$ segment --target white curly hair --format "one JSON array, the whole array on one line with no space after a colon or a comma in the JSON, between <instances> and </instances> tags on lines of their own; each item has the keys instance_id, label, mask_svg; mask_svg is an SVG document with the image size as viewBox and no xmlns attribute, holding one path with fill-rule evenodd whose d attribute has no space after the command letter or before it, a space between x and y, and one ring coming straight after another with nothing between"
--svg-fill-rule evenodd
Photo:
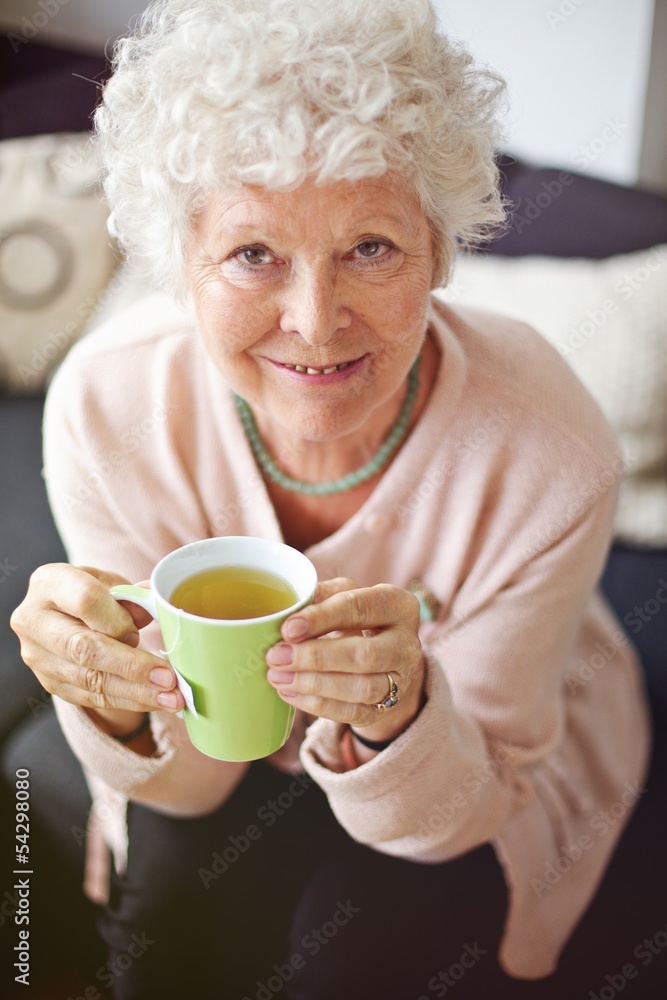
<instances>
[{"instance_id":1,"label":"white curly hair","mask_svg":"<svg viewBox=\"0 0 667 1000\"><path fill-rule=\"evenodd\" d=\"M475 66L469 53L440 33L430 0L208 0L154 0L140 19L134 32L117 43L113 72L94 120L104 164L104 188L111 208L110 229L130 259L138 265L154 287L187 295L184 250L196 214L212 190L232 190L246 184L278 190L293 190L310 174L320 183L375 177L394 169L409 183L433 229L438 285L447 279L457 246L468 247L489 236L505 218L493 151L498 138L498 108L505 84L494 72Z\"/></svg>"}]
</instances>

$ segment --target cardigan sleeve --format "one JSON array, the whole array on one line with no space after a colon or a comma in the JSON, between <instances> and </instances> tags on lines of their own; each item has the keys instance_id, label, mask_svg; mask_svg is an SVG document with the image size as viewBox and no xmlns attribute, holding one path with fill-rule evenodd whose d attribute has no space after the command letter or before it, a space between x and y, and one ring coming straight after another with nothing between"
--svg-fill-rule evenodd
<instances>
[{"instance_id":1,"label":"cardigan sleeve","mask_svg":"<svg viewBox=\"0 0 667 1000\"><path fill-rule=\"evenodd\" d=\"M577 649L585 616L607 552L617 488L615 483L603 491L579 492L562 507L568 513L557 522L558 531L539 532L529 518L515 547L522 555L511 574L479 604L457 613L455 606L424 642L427 703L407 731L369 762L348 771L340 746L343 726L320 719L309 729L301 755L306 769L327 794L337 818L352 837L388 854L430 862L445 860L493 839L510 817L533 797L535 772L562 739L565 716L565 671Z\"/></svg>"},{"instance_id":2,"label":"cardigan sleeve","mask_svg":"<svg viewBox=\"0 0 667 1000\"><path fill-rule=\"evenodd\" d=\"M45 477L52 510L70 562L117 573L132 583L149 577L155 564L172 549L206 535L206 527L196 495L174 441L173 424L179 420L178 394L160 372L161 360L150 346L136 348L135 367L148 372L144 396L137 397L137 385L122 377L122 365L131 363L116 353L88 362L84 343L74 350L54 379L48 395L44 423ZM246 771L245 765L213 760L192 747L182 719L164 711L150 713L157 755L147 759L100 731L85 710L54 697L57 714L66 738L87 772L95 775L116 792L163 812L178 815L198 815L211 811L223 803ZM141 645L158 654L160 646L159 628L151 624L142 630ZM122 387L118 394L98 392L101 370L111 385Z\"/></svg>"},{"instance_id":3,"label":"cardigan sleeve","mask_svg":"<svg viewBox=\"0 0 667 1000\"><path fill-rule=\"evenodd\" d=\"M141 756L100 730L83 709L54 697L54 703L61 727L72 749L86 771L92 773L106 785L126 798L149 806L159 812L175 816L198 816L211 812L223 804L246 773L248 765L215 760L199 752L191 743L181 719L163 712L151 713L151 727L156 746L156 754L152 757Z\"/></svg>"}]
</instances>

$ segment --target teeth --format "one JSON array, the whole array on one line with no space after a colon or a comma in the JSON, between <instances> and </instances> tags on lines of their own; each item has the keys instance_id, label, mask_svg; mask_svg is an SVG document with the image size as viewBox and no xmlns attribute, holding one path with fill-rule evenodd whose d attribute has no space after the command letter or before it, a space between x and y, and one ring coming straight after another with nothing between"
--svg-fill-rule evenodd
<instances>
[{"instance_id":1,"label":"teeth","mask_svg":"<svg viewBox=\"0 0 667 1000\"><path fill-rule=\"evenodd\" d=\"M319 369L297 365L284 364L283 366L301 373L306 373L310 375L330 374L335 372L344 370L349 365L349 361L336 366L334 366L323 369Z\"/></svg>"}]
</instances>

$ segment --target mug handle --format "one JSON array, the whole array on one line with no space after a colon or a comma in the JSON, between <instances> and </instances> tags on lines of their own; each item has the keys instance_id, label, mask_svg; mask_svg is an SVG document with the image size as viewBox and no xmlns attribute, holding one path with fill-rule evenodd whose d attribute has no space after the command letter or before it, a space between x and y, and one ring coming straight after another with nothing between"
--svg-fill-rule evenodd
<instances>
[{"instance_id":1,"label":"mug handle","mask_svg":"<svg viewBox=\"0 0 667 1000\"><path fill-rule=\"evenodd\" d=\"M153 619L157 619L158 616L153 594L151 590L134 585L118 585L110 588L110 594L117 600L127 600L140 606L150 614Z\"/></svg>"},{"instance_id":2,"label":"mug handle","mask_svg":"<svg viewBox=\"0 0 667 1000\"><path fill-rule=\"evenodd\" d=\"M126 600L139 605L143 608L157 621L158 615L153 594L151 590L134 585L118 585L110 588L110 594L117 600ZM194 715L198 718L198 712L195 704L193 691L191 685L171 663L177 680L177 684L183 695L187 706ZM169 660L169 652L163 649L162 654ZM179 715L183 715L182 710Z\"/></svg>"}]
</instances>

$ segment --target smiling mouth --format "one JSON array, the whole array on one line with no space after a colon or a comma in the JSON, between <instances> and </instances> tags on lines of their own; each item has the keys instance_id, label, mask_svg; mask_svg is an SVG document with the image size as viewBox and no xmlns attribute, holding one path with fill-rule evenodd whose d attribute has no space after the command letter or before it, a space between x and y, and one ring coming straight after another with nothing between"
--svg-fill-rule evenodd
<instances>
[{"instance_id":1,"label":"smiling mouth","mask_svg":"<svg viewBox=\"0 0 667 1000\"><path fill-rule=\"evenodd\" d=\"M281 366L298 372L313 375L327 375L339 371L341 371L348 367L352 362L344 362L344 363L337 365L324 368L318 368L306 367L299 365L292 365L285 363L281 363Z\"/></svg>"}]
</instances>

